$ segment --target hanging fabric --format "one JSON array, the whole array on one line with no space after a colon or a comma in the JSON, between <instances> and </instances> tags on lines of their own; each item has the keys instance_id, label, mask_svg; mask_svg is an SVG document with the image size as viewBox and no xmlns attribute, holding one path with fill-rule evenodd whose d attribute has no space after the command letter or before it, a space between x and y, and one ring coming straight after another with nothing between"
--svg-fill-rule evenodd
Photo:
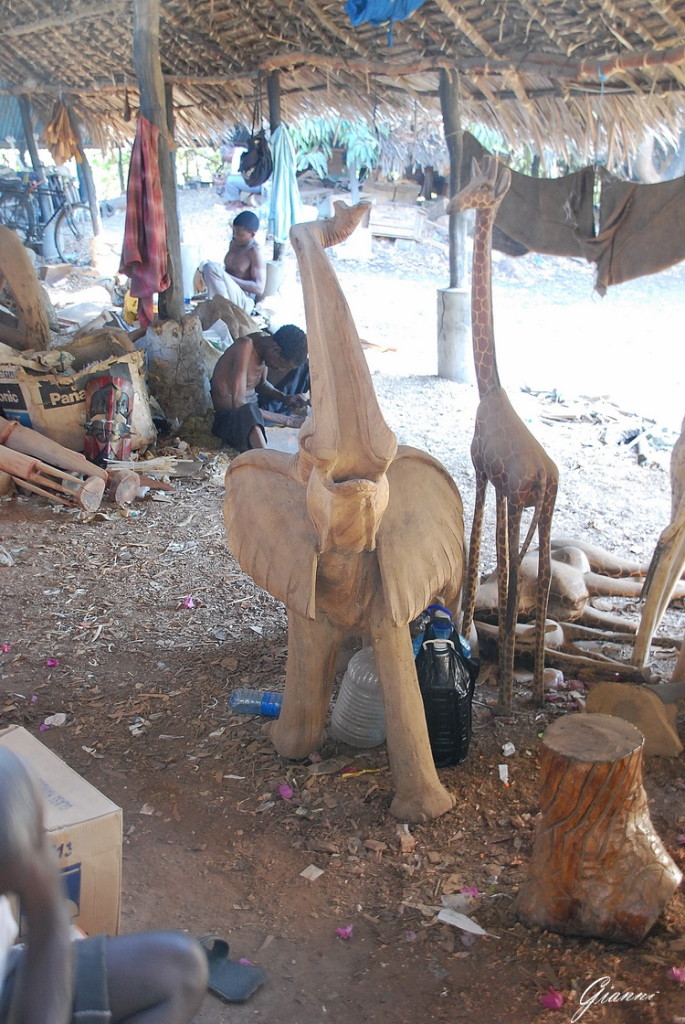
<instances>
[{"instance_id":1,"label":"hanging fabric","mask_svg":"<svg viewBox=\"0 0 685 1024\"><path fill-rule=\"evenodd\" d=\"M158 155L159 128L140 115L130 161L124 240L119 272L131 278L130 294L139 299L138 318L142 327L148 327L153 317L153 297L155 293L166 290L170 284L167 268L167 251L166 222L159 176Z\"/></svg>"},{"instance_id":2,"label":"hanging fabric","mask_svg":"<svg viewBox=\"0 0 685 1024\"><path fill-rule=\"evenodd\" d=\"M388 24L388 46L392 45L392 31L394 22L404 20L423 4L423 0L347 0L344 8L353 26L366 22L376 25Z\"/></svg>"},{"instance_id":3,"label":"hanging fabric","mask_svg":"<svg viewBox=\"0 0 685 1024\"><path fill-rule=\"evenodd\" d=\"M283 123L276 127L272 137L274 167L268 224L269 232L277 243L284 243L288 240L290 227L299 221L301 214L301 205L296 175L296 152L289 131Z\"/></svg>"}]
</instances>

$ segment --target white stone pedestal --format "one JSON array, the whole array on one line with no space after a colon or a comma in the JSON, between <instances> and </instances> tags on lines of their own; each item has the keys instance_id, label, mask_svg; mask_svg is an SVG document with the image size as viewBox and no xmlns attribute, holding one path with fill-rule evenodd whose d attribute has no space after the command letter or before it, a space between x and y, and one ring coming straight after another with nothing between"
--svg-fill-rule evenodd
<instances>
[{"instance_id":1,"label":"white stone pedestal","mask_svg":"<svg viewBox=\"0 0 685 1024\"><path fill-rule=\"evenodd\" d=\"M446 288L437 291L437 315L438 319L437 342L437 354L438 376L458 382L472 384L476 383L471 340L470 289Z\"/></svg>"}]
</instances>

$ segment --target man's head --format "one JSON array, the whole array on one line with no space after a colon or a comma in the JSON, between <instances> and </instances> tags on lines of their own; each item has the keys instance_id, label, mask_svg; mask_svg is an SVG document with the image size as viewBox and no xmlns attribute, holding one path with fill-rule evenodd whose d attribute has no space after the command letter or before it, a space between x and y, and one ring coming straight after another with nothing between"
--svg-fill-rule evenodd
<instances>
[{"instance_id":1,"label":"man's head","mask_svg":"<svg viewBox=\"0 0 685 1024\"><path fill-rule=\"evenodd\" d=\"M280 350L281 357L292 368L299 366L306 360L308 352L306 334L295 325L289 324L281 327L273 336L273 340Z\"/></svg>"},{"instance_id":2,"label":"man's head","mask_svg":"<svg viewBox=\"0 0 685 1024\"><path fill-rule=\"evenodd\" d=\"M233 239L239 244L244 245L253 240L259 228L259 219L253 212L246 210L238 214L234 219L232 224L233 234Z\"/></svg>"}]
</instances>

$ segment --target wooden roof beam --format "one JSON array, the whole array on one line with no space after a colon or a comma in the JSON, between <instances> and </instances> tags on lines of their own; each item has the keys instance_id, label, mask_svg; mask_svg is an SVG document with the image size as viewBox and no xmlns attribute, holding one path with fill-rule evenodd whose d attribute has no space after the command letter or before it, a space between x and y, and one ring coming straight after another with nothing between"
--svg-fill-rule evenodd
<instances>
[{"instance_id":1,"label":"wooden roof beam","mask_svg":"<svg viewBox=\"0 0 685 1024\"><path fill-rule=\"evenodd\" d=\"M497 52L493 49L487 41L463 14L448 0L435 0L436 4L458 30L485 56L494 59L499 59Z\"/></svg>"},{"instance_id":2,"label":"wooden roof beam","mask_svg":"<svg viewBox=\"0 0 685 1024\"><path fill-rule=\"evenodd\" d=\"M56 28L60 28L81 21L90 21L97 20L117 9L128 5L128 0L106 0L106 2L92 4L75 11L66 12L56 16L7 27L3 27L2 32L3 38L33 34Z\"/></svg>"},{"instance_id":3,"label":"wooden roof beam","mask_svg":"<svg viewBox=\"0 0 685 1024\"><path fill-rule=\"evenodd\" d=\"M544 54L530 54L515 60L483 60L479 58L430 57L402 64L361 59L346 60L339 58L308 53L295 53L276 55L260 62L253 70L211 75L183 75L167 74L163 77L168 83L226 86L232 82L253 80L259 71L295 68L299 65L326 70L336 70L353 74L374 74L385 80L455 68L465 75L488 75L494 77L506 71L529 72L564 81L605 78L629 70L643 70L685 63L685 44L666 50L653 50L619 54L605 59L563 60ZM57 95L61 92L72 94L116 93L133 86L130 77L123 76L117 81L85 82L79 86L54 83L25 82L0 88L2 94L36 93Z\"/></svg>"},{"instance_id":4,"label":"wooden roof beam","mask_svg":"<svg viewBox=\"0 0 685 1024\"><path fill-rule=\"evenodd\" d=\"M676 12L673 8L673 4L663 0L649 0L650 5L679 36L685 35L685 22Z\"/></svg>"},{"instance_id":5,"label":"wooden roof beam","mask_svg":"<svg viewBox=\"0 0 685 1024\"><path fill-rule=\"evenodd\" d=\"M339 39L352 50L363 57L369 57L370 53L353 35L340 27L336 22L323 12L320 3L313 0L305 0L305 5L310 11L314 19L322 26L335 38Z\"/></svg>"},{"instance_id":6,"label":"wooden roof beam","mask_svg":"<svg viewBox=\"0 0 685 1024\"><path fill-rule=\"evenodd\" d=\"M543 30L551 41L563 52L568 56L572 51L567 38L561 33L556 30L553 21L534 3L529 0L519 0L524 11L528 14L531 21L535 21Z\"/></svg>"}]
</instances>

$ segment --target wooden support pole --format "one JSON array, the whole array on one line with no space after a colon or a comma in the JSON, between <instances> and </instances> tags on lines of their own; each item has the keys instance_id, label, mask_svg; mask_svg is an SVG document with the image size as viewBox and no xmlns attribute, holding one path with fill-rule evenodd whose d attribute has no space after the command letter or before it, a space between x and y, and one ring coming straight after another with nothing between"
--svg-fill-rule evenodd
<instances>
[{"instance_id":1,"label":"wooden support pole","mask_svg":"<svg viewBox=\"0 0 685 1024\"><path fill-rule=\"evenodd\" d=\"M38 196L43 223L48 223L52 213L49 196L45 195L45 170L40 158L34 135L30 98L25 94L20 94L17 98L26 144L34 171L40 184L38 186Z\"/></svg>"},{"instance_id":2,"label":"wooden support pole","mask_svg":"<svg viewBox=\"0 0 685 1024\"><path fill-rule=\"evenodd\" d=\"M84 148L85 129L82 122L67 102L66 106L72 127L77 140L77 147L86 188L94 235L101 234L101 222L95 184L91 167Z\"/></svg>"},{"instance_id":3,"label":"wooden support pole","mask_svg":"<svg viewBox=\"0 0 685 1024\"><path fill-rule=\"evenodd\" d=\"M449 215L448 232L449 256L449 287L438 291L438 375L462 383L473 383L470 325L470 303L467 287L466 258L466 212ZM450 198L461 189L461 170L463 143L463 135L461 126L459 77L457 71L442 68L439 73L439 93L444 133L450 161L449 188Z\"/></svg>"},{"instance_id":4,"label":"wooden support pole","mask_svg":"<svg viewBox=\"0 0 685 1024\"><path fill-rule=\"evenodd\" d=\"M527 881L521 887L514 906L515 914L526 923L563 934L592 936L614 942L639 943L654 924L683 877L654 830L642 781L643 735L634 725L611 715L588 714L563 715L546 729L542 743L541 774L541 817L537 826Z\"/></svg>"},{"instance_id":5,"label":"wooden support pole","mask_svg":"<svg viewBox=\"0 0 685 1024\"><path fill-rule=\"evenodd\" d=\"M159 128L158 160L167 231L168 271L171 283L168 289L159 295L159 319L180 319L184 312L180 235L174 175L171 154L173 146L167 122L166 101L159 51L160 0L134 0L133 6L134 20L133 61L139 85L140 101L140 113Z\"/></svg>"},{"instance_id":6,"label":"wooden support pole","mask_svg":"<svg viewBox=\"0 0 685 1024\"><path fill-rule=\"evenodd\" d=\"M456 195L461 187L462 135L460 119L460 101L458 72L440 69L439 91L444 133L450 161L450 173L449 177L450 197ZM461 214L452 214L449 218L449 262L450 288L460 288L465 286L466 279L465 258L465 217Z\"/></svg>"},{"instance_id":7,"label":"wooden support pole","mask_svg":"<svg viewBox=\"0 0 685 1024\"><path fill-rule=\"evenodd\" d=\"M117 168L121 194L125 194L126 190L126 184L123 166L123 155L120 143L117 147Z\"/></svg>"}]
</instances>

